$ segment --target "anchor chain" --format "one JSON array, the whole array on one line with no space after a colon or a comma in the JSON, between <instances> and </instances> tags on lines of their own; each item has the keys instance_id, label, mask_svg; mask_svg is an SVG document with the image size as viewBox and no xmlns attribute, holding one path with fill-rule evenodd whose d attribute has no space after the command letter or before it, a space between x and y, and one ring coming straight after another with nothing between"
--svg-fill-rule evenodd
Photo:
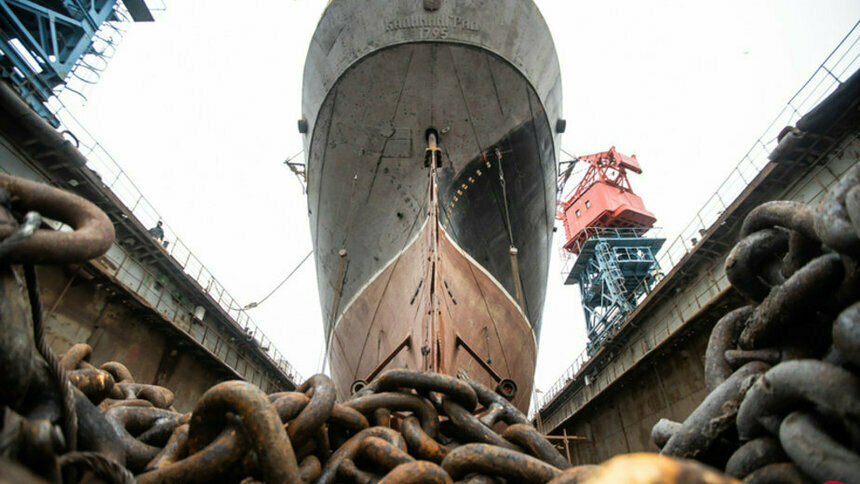
<instances>
[{"instance_id":1,"label":"anchor chain","mask_svg":"<svg viewBox=\"0 0 860 484\"><path fill-rule=\"evenodd\" d=\"M860 474L860 266L860 165L855 166L827 192L815 208L797 202L777 201L765 203L750 211L742 225L740 239L726 259L726 272L731 285L750 302L727 313L714 325L706 352L705 383L709 394L683 423L662 419L652 430L652 439L664 455L698 459L746 482L855 482Z\"/></svg>"},{"instance_id":2,"label":"anchor chain","mask_svg":"<svg viewBox=\"0 0 860 484\"><path fill-rule=\"evenodd\" d=\"M137 382L129 369L119 361L92 362L93 348L85 344L74 345L58 357L35 348L45 344L39 328L41 320L39 293L32 264L80 264L105 252L114 236L108 218L89 202L52 188L1 175L0 186L9 189L12 211L0 207L0 329L4 337L0 342L0 417L0 478L18 482L68 482L163 483L167 482L412 483L516 483L628 482L638 473L658 476L665 482L738 482L698 463L650 454L634 454L613 458L602 465L571 466L504 396L470 379L403 369L386 370L346 401L338 402L333 381L325 375L314 375L291 392L266 394L254 385L240 381L220 382L206 391L187 414L175 410L173 391L161 386ZM70 225L76 230L70 233L39 229L32 215L21 230L13 214L33 209ZM817 428L819 424L800 413L786 432ZM78 428L64 421L63 400L69 401ZM24 279L17 264L30 266Z\"/></svg>"}]
</instances>

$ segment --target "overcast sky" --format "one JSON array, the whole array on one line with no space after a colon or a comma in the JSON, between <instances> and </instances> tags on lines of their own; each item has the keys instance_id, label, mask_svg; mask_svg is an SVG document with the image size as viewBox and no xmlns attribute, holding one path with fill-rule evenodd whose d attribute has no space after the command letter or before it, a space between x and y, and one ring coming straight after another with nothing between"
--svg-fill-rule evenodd
<instances>
[{"instance_id":1,"label":"overcast sky","mask_svg":"<svg viewBox=\"0 0 860 484\"><path fill-rule=\"evenodd\" d=\"M299 117L304 56L326 0L256 1L173 0L156 23L132 25L99 83L87 91L88 102L73 108L78 117L117 160L169 225L241 304L258 301L286 276L311 248L306 201L297 179L282 162L303 148L295 123ZM669 236L685 226L785 104L860 17L860 3L855 0L672 2L537 0L552 31L561 64L567 129L561 147L579 156L615 147L625 154L636 154L645 173L631 176L632 185ZM276 294L249 314L305 377L320 370L323 346L315 270L309 262ZM562 285L557 255L553 254L535 387L546 390L582 350L585 338L577 287ZM555 247L561 244L562 229L558 230Z\"/></svg>"}]
</instances>

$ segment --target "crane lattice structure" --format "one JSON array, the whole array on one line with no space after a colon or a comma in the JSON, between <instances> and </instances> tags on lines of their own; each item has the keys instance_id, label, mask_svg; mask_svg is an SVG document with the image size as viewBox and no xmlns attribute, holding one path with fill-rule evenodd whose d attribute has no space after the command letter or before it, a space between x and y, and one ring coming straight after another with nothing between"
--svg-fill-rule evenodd
<instances>
[{"instance_id":1,"label":"crane lattice structure","mask_svg":"<svg viewBox=\"0 0 860 484\"><path fill-rule=\"evenodd\" d=\"M71 74L88 84L95 83L104 69L119 37L119 30L111 24L124 21L153 21L152 13L144 0L123 0L121 4L116 0L0 0L0 75L15 88L24 100L38 113L55 126L60 124L45 104L54 93L54 89L63 84Z\"/></svg>"},{"instance_id":2,"label":"crane lattice structure","mask_svg":"<svg viewBox=\"0 0 860 484\"><path fill-rule=\"evenodd\" d=\"M578 158L576 162L588 164L587 171L568 200L560 204L558 218L563 220L567 239L563 249L576 258L564 284L578 284L585 316L589 353L594 352L608 339L659 280L660 268L655 256L666 239L647 236L657 218L646 210L642 201L632 190L627 175L628 170L637 173L642 171L635 156L628 156L618 153L613 146L609 151Z\"/></svg>"}]
</instances>

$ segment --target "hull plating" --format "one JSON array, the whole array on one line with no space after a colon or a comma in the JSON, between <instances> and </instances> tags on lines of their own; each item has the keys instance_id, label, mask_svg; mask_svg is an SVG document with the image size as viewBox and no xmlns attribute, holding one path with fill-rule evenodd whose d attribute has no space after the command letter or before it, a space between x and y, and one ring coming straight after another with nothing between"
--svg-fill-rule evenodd
<instances>
[{"instance_id":1,"label":"hull plating","mask_svg":"<svg viewBox=\"0 0 860 484\"><path fill-rule=\"evenodd\" d=\"M370 282L345 309L333 333L330 348L333 378L342 399L347 397L350 386L356 380L369 381L385 368L404 368L430 370L451 374L464 374L492 388L503 378L513 379L519 386L519 392L513 403L521 408L528 408L537 347L532 329L517 304L495 279L453 242L444 230L439 229L437 251L434 256L433 224L424 225L417 238ZM434 318L434 301L438 301ZM434 259L436 269L434 285Z\"/></svg>"},{"instance_id":2,"label":"hull plating","mask_svg":"<svg viewBox=\"0 0 860 484\"><path fill-rule=\"evenodd\" d=\"M439 12L425 13L421 3L378 0L340 0L329 5L314 36L305 69L304 116L309 128L306 138L309 209L324 322L333 372L342 397L354 379L365 379L388 367L424 368L454 374L462 371L479 380L511 378L520 386L519 406L527 407L545 290L555 204L556 144L555 121L559 115L561 93L556 55L545 23L530 0L444 1ZM438 130L442 152L438 178L438 207L429 195L430 174L423 161L427 128ZM432 39L436 28L445 31ZM516 247L516 262L509 254Z\"/></svg>"}]
</instances>

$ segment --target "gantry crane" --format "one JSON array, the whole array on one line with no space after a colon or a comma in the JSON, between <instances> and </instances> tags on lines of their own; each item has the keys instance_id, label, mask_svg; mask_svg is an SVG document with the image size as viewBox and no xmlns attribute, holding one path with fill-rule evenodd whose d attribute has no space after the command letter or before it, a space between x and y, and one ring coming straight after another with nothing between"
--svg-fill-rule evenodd
<instances>
[{"instance_id":1,"label":"gantry crane","mask_svg":"<svg viewBox=\"0 0 860 484\"><path fill-rule=\"evenodd\" d=\"M633 192L627 177L628 171L640 174L642 170L635 156L627 156L617 152L614 146L607 151L577 158L575 162L588 165L585 174L566 201L560 201L557 218L563 221L566 237L563 249L577 259L566 276L565 284L579 284L585 314L589 353L593 352L608 339L657 282L660 268L655 255L666 239L648 236L656 220L655 216L646 210L641 198ZM561 189L571 173L567 169L558 183Z\"/></svg>"}]
</instances>

